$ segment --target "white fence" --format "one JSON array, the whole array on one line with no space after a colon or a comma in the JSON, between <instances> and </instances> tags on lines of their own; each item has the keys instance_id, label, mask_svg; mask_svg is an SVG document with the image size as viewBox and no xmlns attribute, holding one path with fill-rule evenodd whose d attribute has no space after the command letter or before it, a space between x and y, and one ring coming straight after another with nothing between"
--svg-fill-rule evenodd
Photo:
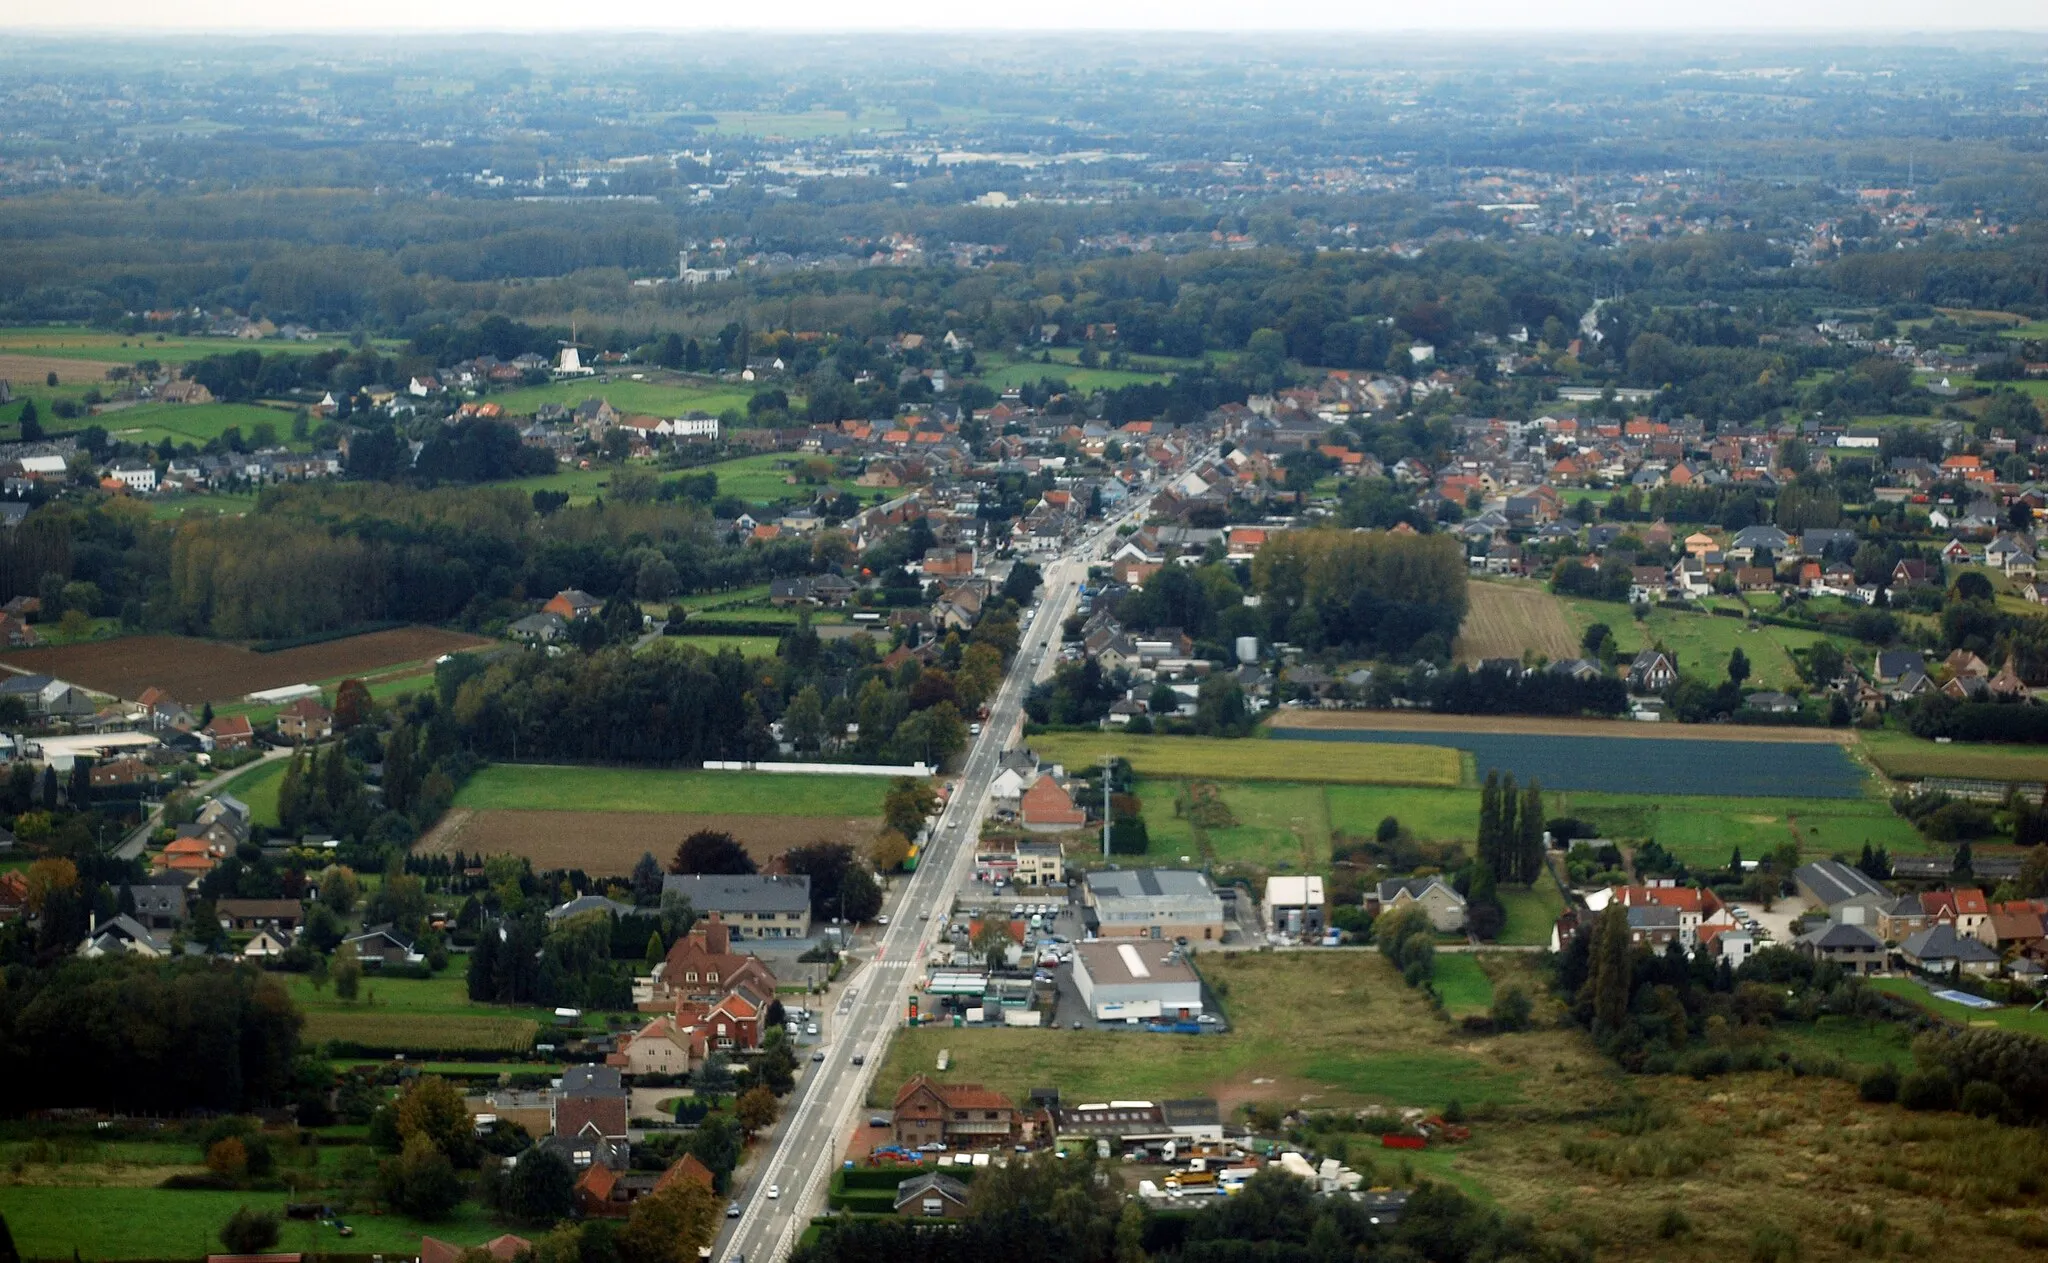
<instances>
[{"instance_id":1,"label":"white fence","mask_svg":"<svg viewBox=\"0 0 2048 1263\"><path fill-rule=\"evenodd\" d=\"M705 770L811 774L930 777L937 769L921 763L906 765L887 765L777 761L705 761L702 765Z\"/></svg>"}]
</instances>

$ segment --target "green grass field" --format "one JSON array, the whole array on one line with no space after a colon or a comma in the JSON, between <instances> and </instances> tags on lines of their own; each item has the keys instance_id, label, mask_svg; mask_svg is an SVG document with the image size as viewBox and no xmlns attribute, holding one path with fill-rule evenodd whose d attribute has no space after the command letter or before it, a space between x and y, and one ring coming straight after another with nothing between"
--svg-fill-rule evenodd
<instances>
[{"instance_id":1,"label":"green grass field","mask_svg":"<svg viewBox=\"0 0 2048 1263\"><path fill-rule=\"evenodd\" d=\"M451 969L434 978L419 979L366 974L357 1000L345 1002L334 995L331 987L318 989L306 975L289 975L286 988L305 1018L303 1037L310 1045L339 1039L372 1047L400 1049L411 1055L430 1055L441 1052L520 1053L532 1048L537 1030L552 1019L551 1011L475 1004L468 999L466 981L460 971ZM509 1063L503 1068L524 1072L524 1063Z\"/></svg>"},{"instance_id":2,"label":"green grass field","mask_svg":"<svg viewBox=\"0 0 2048 1263\"><path fill-rule=\"evenodd\" d=\"M1469 952L1445 953L1435 956L1434 983L1448 1012L1455 1017L1487 1011L1493 1000L1493 983L1483 968L1477 955Z\"/></svg>"},{"instance_id":3,"label":"green grass field","mask_svg":"<svg viewBox=\"0 0 2048 1263\"><path fill-rule=\"evenodd\" d=\"M2001 781L2048 782L2048 754L2039 747L1961 743L1944 745L1914 737L1904 732L1882 731L1861 734L1859 740L1872 762L1890 778L1947 777Z\"/></svg>"},{"instance_id":4,"label":"green grass field","mask_svg":"<svg viewBox=\"0 0 2048 1263\"><path fill-rule=\"evenodd\" d=\"M1802 682L1789 651L1806 648L1827 637L1821 633L1769 625L1750 630L1743 619L1653 607L1644 622L1638 623L1625 603L1567 599L1563 603L1577 633L1596 623L1605 623L1614 634L1618 650L1627 656L1652 643L1661 643L1676 656L1680 674L1717 683L1726 678L1727 667L1734 650L1740 647L1752 666L1745 686L1752 689L1787 689Z\"/></svg>"},{"instance_id":5,"label":"green grass field","mask_svg":"<svg viewBox=\"0 0 2048 1263\"><path fill-rule=\"evenodd\" d=\"M289 1195L283 1192L175 1191L137 1187L51 1186L0 1186L0 1214L4 1214L19 1252L24 1258L65 1259L77 1251L82 1257L102 1259L195 1259L221 1250L217 1232L240 1206L280 1212ZM465 1201L448 1220L429 1224L396 1214L350 1216L356 1234L347 1240L314 1221L284 1220L277 1250L310 1253L380 1253L416 1256L423 1233L461 1244L479 1243L503 1231L477 1203Z\"/></svg>"},{"instance_id":6,"label":"green grass field","mask_svg":"<svg viewBox=\"0 0 2048 1263\"><path fill-rule=\"evenodd\" d=\"M278 825L278 795L289 759L277 759L250 768L228 782L222 791L241 800L250 807L255 823L275 829Z\"/></svg>"},{"instance_id":7,"label":"green grass field","mask_svg":"<svg viewBox=\"0 0 2048 1263\"><path fill-rule=\"evenodd\" d=\"M1201 831L1208 844L1204 850L1190 821L1174 815L1175 799L1182 787L1179 781L1144 780L1138 788L1151 845L1148 853L1162 862L1178 863L1185 854L1195 863L1210 862L1225 866L1242 865L1262 871L1327 872L1331 860L1329 807L1323 786L1233 782L1222 787L1223 798L1239 823Z\"/></svg>"},{"instance_id":8,"label":"green grass field","mask_svg":"<svg viewBox=\"0 0 2048 1263\"><path fill-rule=\"evenodd\" d=\"M105 365L152 359L169 365L254 347L267 355L281 351L307 355L349 345L346 335L328 335L315 342L260 341L252 344L234 338L184 336L152 333L129 334L85 328L81 326L51 325L0 327L0 354L47 356L92 361Z\"/></svg>"},{"instance_id":9,"label":"green grass field","mask_svg":"<svg viewBox=\"0 0 2048 1263\"><path fill-rule=\"evenodd\" d=\"M979 375L982 382L998 392L1013 387L1035 384L1045 378L1064 380L1076 391L1113 390L1136 384L1152 384L1166 381L1172 374L1166 370L1087 368L1069 361L1044 364L1031 360L1008 363L999 367L985 368Z\"/></svg>"},{"instance_id":10,"label":"green grass field","mask_svg":"<svg viewBox=\"0 0 2048 1263\"><path fill-rule=\"evenodd\" d=\"M1596 825L1606 836L1628 839L1653 838L1688 866L1696 868L1725 868L1735 847L1752 859L1789 841L1796 841L1804 858L1825 858L1838 853L1855 856L1866 842L1898 854L1926 854L1931 847L1906 820L1892 812L1888 802L1880 799L1732 799L1692 796L1641 797L1587 793L1553 795L1550 812L1577 816Z\"/></svg>"},{"instance_id":11,"label":"green grass field","mask_svg":"<svg viewBox=\"0 0 2048 1263\"><path fill-rule=\"evenodd\" d=\"M680 379L656 372L658 380L636 381L616 375L609 380L575 379L516 389L488 396L512 415L531 415L543 404L556 403L572 407L589 398L607 399L618 412L674 417L696 410L717 415L731 408L745 409L754 391L742 385L725 385L709 379Z\"/></svg>"},{"instance_id":12,"label":"green grass field","mask_svg":"<svg viewBox=\"0 0 2048 1263\"><path fill-rule=\"evenodd\" d=\"M1476 837L1480 792L1475 789L1435 789L1386 787L1328 786L1327 794L1332 829L1354 837L1373 837L1381 820L1391 816L1414 837L1423 841L1471 840Z\"/></svg>"},{"instance_id":13,"label":"green grass field","mask_svg":"<svg viewBox=\"0 0 2048 1263\"><path fill-rule=\"evenodd\" d=\"M494 765L480 770L458 791L455 806L471 809L647 812L855 817L878 815L891 780L882 776L790 774L519 765Z\"/></svg>"},{"instance_id":14,"label":"green grass field","mask_svg":"<svg viewBox=\"0 0 2048 1263\"><path fill-rule=\"evenodd\" d=\"M2048 1038L2048 1012L2035 1012L2024 1006L2008 1005L1994 1010L1980 1010L1935 997L1917 982L1907 978L1878 978L1869 981L1869 985L1893 995L1904 998L1938 1016L1964 1026L1988 1022L2001 1028Z\"/></svg>"},{"instance_id":15,"label":"green grass field","mask_svg":"<svg viewBox=\"0 0 2048 1263\"><path fill-rule=\"evenodd\" d=\"M1542 876L1528 888L1509 886L1499 888L1498 894L1507 915L1498 942L1511 945L1548 945L1557 918L1564 910L1563 897L1550 877Z\"/></svg>"},{"instance_id":16,"label":"green grass field","mask_svg":"<svg viewBox=\"0 0 2048 1263\"><path fill-rule=\"evenodd\" d=\"M148 403L79 420L75 425L96 424L105 428L114 440L155 446L167 437L177 446L188 444L201 446L220 437L229 428L238 427L244 439L253 441L255 426L267 423L276 431L276 442L305 449L308 443L291 441L293 410L254 404L222 403L185 405L162 403Z\"/></svg>"},{"instance_id":17,"label":"green grass field","mask_svg":"<svg viewBox=\"0 0 2048 1263\"><path fill-rule=\"evenodd\" d=\"M845 491L864 499L873 499L874 491L861 488L850 478L833 477L823 484L788 481L809 462L805 458L783 454L765 453L718 462L690 472L713 472L718 476L718 494L735 496L753 503L764 504L787 500L809 501L822 490Z\"/></svg>"},{"instance_id":18,"label":"green grass field","mask_svg":"<svg viewBox=\"0 0 2048 1263\"><path fill-rule=\"evenodd\" d=\"M1139 776L1409 785L1456 786L1462 771L1457 750L1432 746L1331 742L1327 743L1247 741L1216 738L1130 735L1125 733L1043 733L1032 736L1028 744L1044 758L1074 766L1099 764L1106 753L1126 759Z\"/></svg>"}]
</instances>

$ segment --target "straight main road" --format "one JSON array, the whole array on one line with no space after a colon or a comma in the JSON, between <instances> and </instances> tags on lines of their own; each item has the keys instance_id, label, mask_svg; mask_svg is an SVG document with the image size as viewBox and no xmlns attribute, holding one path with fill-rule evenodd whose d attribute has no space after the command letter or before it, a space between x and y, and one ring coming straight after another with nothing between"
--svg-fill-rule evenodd
<instances>
[{"instance_id":1,"label":"straight main road","mask_svg":"<svg viewBox=\"0 0 2048 1263\"><path fill-rule=\"evenodd\" d=\"M725 1263L777 1263L788 1256L807 1223L822 1209L828 1185L894 1030L907 1016L907 1002L936 936L943 934L956 892L970 880L975 846L1001 756L1022 728L1024 701L1033 683L1053 673L1064 623L1074 609L1089 569L1125 522L1140 521L1151 500L1146 494L1128 509L1089 532L1045 567L1037 613L1021 636L1019 648L917 868L889 910L892 920L874 944L871 958L849 977L823 1027L828 1039L823 1063L813 1063L785 1104L785 1118L778 1134L766 1143L747 1189L734 1191L744 1210L718 1248Z\"/></svg>"}]
</instances>

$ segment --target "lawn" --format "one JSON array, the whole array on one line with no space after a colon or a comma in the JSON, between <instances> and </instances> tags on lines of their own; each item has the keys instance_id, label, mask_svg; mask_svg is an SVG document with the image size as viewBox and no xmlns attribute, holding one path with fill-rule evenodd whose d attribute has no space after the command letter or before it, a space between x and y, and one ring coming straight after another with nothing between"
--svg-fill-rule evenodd
<instances>
[{"instance_id":1,"label":"lawn","mask_svg":"<svg viewBox=\"0 0 2048 1263\"><path fill-rule=\"evenodd\" d=\"M235 796L251 808L254 823L275 829L279 825L278 799L283 777L289 763L289 759L278 759L249 768L227 783L222 792Z\"/></svg>"},{"instance_id":2,"label":"lawn","mask_svg":"<svg viewBox=\"0 0 2048 1263\"><path fill-rule=\"evenodd\" d=\"M1548 945L1557 918L1564 910L1563 897L1554 881L1545 875L1527 888L1512 886L1499 888L1498 893L1506 914L1498 942L1511 945Z\"/></svg>"},{"instance_id":3,"label":"lawn","mask_svg":"<svg viewBox=\"0 0 2048 1263\"><path fill-rule=\"evenodd\" d=\"M1878 978L1869 981L1869 985L1890 994L1904 998L1936 1015L1962 1026L1989 1023L2005 1029L2048 1038L2048 1012L2037 1012L2023 1006L2008 1005L1995 1009L1981 1010L1935 997L1917 982L1909 978Z\"/></svg>"},{"instance_id":4,"label":"lawn","mask_svg":"<svg viewBox=\"0 0 2048 1263\"><path fill-rule=\"evenodd\" d=\"M175 1191L138 1187L0 1186L0 1214L4 1214L18 1250L24 1258L62 1259L74 1256L105 1259L193 1259L221 1251L217 1233L239 1206L280 1211L289 1194L283 1192ZM479 1205L466 1201L448 1219L431 1225L396 1214L350 1216L356 1235L346 1240L314 1221L284 1220L278 1251L416 1256L423 1233L461 1244L478 1243L502 1232Z\"/></svg>"},{"instance_id":5,"label":"lawn","mask_svg":"<svg viewBox=\"0 0 2048 1263\"><path fill-rule=\"evenodd\" d=\"M1493 1002L1493 984L1476 954L1469 952L1443 952L1435 957L1433 981L1447 1011L1454 1017L1487 1011Z\"/></svg>"},{"instance_id":6,"label":"lawn","mask_svg":"<svg viewBox=\"0 0 2048 1263\"><path fill-rule=\"evenodd\" d=\"M1043 758L1073 766L1099 764L1106 753L1126 759L1139 776L1373 784L1455 786L1461 778L1461 758L1457 751L1434 746L1351 743L1303 743L1192 737L1144 736L1121 733L1041 733L1029 737L1029 744Z\"/></svg>"},{"instance_id":7,"label":"lawn","mask_svg":"<svg viewBox=\"0 0 2048 1263\"><path fill-rule=\"evenodd\" d=\"M675 418L693 410L718 415L729 409L744 409L753 393L751 389L704 380L672 378L658 373L659 380L637 381L617 376L603 382L595 378L567 380L512 390L489 397L511 415L530 415L547 402L572 407L592 397L608 400L618 412Z\"/></svg>"},{"instance_id":8,"label":"lawn","mask_svg":"<svg viewBox=\"0 0 2048 1263\"><path fill-rule=\"evenodd\" d=\"M1132 385L1161 383L1169 379L1169 372L1128 369L1086 368L1070 363L1041 364L1035 361L1022 361L982 372L979 377L983 383L998 392L1014 387L1033 385L1045 378L1063 380L1076 391L1113 390Z\"/></svg>"},{"instance_id":9,"label":"lawn","mask_svg":"<svg viewBox=\"0 0 2048 1263\"><path fill-rule=\"evenodd\" d=\"M455 806L470 809L591 811L814 816L879 816L890 779L882 776L789 774L531 765L493 765L474 774L457 794Z\"/></svg>"},{"instance_id":10,"label":"lawn","mask_svg":"<svg viewBox=\"0 0 2048 1263\"><path fill-rule=\"evenodd\" d=\"M1861 734L1860 742L1874 764L1888 776L1898 780L1940 777L2002 781L2048 782L2048 752L2037 746L1974 744L1939 744L1901 732L1881 731Z\"/></svg>"},{"instance_id":11,"label":"lawn","mask_svg":"<svg viewBox=\"0 0 2048 1263\"><path fill-rule=\"evenodd\" d=\"M1552 1031L1479 1042L1461 1040L1378 952L1202 953L1196 961L1232 1020L1228 1034L1171 1037L1139 1032L922 1028L899 1030L871 1091L870 1104L887 1102L903 1081L920 1070L942 1080L982 1083L1022 1100L1032 1088L1055 1084L1074 1101L1215 1096L1227 1106L1254 1099L1341 1106L1372 1101L1439 1108L1454 1097L1467 1104L1521 1102L1531 1066L1565 1064L1594 1069L1581 1040ZM947 1071L934 1070L941 1048L951 1055Z\"/></svg>"}]
</instances>

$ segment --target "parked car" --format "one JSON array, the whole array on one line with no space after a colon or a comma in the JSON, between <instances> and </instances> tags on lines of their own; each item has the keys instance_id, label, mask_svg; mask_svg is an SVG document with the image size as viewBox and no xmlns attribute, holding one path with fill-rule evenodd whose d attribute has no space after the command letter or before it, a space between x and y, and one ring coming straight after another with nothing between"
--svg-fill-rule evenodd
<instances>
[{"instance_id":1,"label":"parked car","mask_svg":"<svg viewBox=\"0 0 2048 1263\"><path fill-rule=\"evenodd\" d=\"M726 1210L726 1217L731 1218L739 1218L742 1212L740 1204L737 1200L730 1202Z\"/></svg>"}]
</instances>

